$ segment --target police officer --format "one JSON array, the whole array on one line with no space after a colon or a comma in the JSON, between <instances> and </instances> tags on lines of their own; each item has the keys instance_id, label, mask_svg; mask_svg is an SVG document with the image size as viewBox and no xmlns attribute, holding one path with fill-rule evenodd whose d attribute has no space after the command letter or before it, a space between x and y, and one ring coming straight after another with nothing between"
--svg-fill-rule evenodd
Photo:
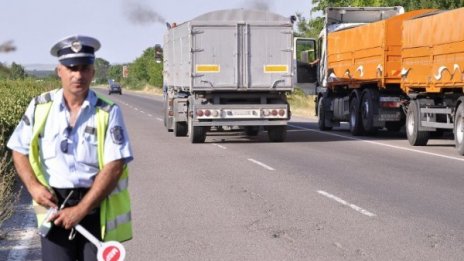
<instances>
[{"instance_id":1,"label":"police officer","mask_svg":"<svg viewBox=\"0 0 464 261\"><path fill-rule=\"evenodd\" d=\"M47 235L41 238L42 260L96 260L97 248L72 228L79 223L102 241L116 240L123 241L132 238L129 194L127 188L127 165L133 158L127 133L120 108L110 101L98 96L90 87L95 71L94 67L95 53L100 47L99 41L91 37L77 35L65 38L54 45L50 53L59 59L56 71L61 80L62 88L40 95L31 101L22 119L16 128L7 145L13 152L13 159L17 172L33 199L39 224L42 224L47 209L53 208L57 209L63 204L65 197L70 197L62 209L47 219L52 222L52 227Z\"/></svg>"}]
</instances>

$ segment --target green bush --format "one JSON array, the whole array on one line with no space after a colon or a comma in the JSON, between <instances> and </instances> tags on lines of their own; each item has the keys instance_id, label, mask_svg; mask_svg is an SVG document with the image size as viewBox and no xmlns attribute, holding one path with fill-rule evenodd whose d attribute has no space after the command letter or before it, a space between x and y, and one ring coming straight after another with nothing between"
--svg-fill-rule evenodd
<instances>
[{"instance_id":1,"label":"green bush","mask_svg":"<svg viewBox=\"0 0 464 261\"><path fill-rule=\"evenodd\" d=\"M12 213L14 204L19 196L15 187L16 176L11 157L11 153L6 146L8 139L24 113L30 100L41 93L51 90L60 85L57 81L38 81L30 80L0 80L0 168L0 226Z\"/></svg>"}]
</instances>

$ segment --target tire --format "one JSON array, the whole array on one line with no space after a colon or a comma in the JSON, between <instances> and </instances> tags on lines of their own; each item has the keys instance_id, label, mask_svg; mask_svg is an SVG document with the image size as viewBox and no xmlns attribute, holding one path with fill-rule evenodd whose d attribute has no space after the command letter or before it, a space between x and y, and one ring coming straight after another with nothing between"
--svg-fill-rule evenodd
<instances>
[{"instance_id":1,"label":"tire","mask_svg":"<svg viewBox=\"0 0 464 261\"><path fill-rule=\"evenodd\" d=\"M188 127L187 123L183 122L175 122L174 124L173 131L175 136L178 137L182 137L187 136L188 132Z\"/></svg>"},{"instance_id":2,"label":"tire","mask_svg":"<svg viewBox=\"0 0 464 261\"><path fill-rule=\"evenodd\" d=\"M363 135L364 131L361 121L361 115L360 115L358 98L355 95L350 102L350 109L349 107L350 115L350 122L349 120L350 126L350 131L353 136L358 136Z\"/></svg>"},{"instance_id":3,"label":"tire","mask_svg":"<svg viewBox=\"0 0 464 261\"><path fill-rule=\"evenodd\" d=\"M248 136L257 136L259 134L260 128L259 126L247 126L243 129L245 130L245 134Z\"/></svg>"},{"instance_id":4,"label":"tire","mask_svg":"<svg viewBox=\"0 0 464 261\"><path fill-rule=\"evenodd\" d=\"M283 125L284 126L278 125L280 126L269 126L267 131L268 133L268 137L271 142L282 142L286 139L287 131L287 126Z\"/></svg>"},{"instance_id":5,"label":"tire","mask_svg":"<svg viewBox=\"0 0 464 261\"><path fill-rule=\"evenodd\" d=\"M318 125L320 130L324 131L328 130L332 130L332 127L330 127L325 124L326 122L326 116L323 104L325 98L323 97L321 97L318 102L317 111L318 109L317 115L318 113Z\"/></svg>"},{"instance_id":6,"label":"tire","mask_svg":"<svg viewBox=\"0 0 464 261\"><path fill-rule=\"evenodd\" d=\"M374 109L376 105L375 102L377 95L377 91L373 89L364 89L361 101L360 110L362 124L365 134L372 135L376 134L379 128L374 126L375 109Z\"/></svg>"},{"instance_id":7,"label":"tire","mask_svg":"<svg viewBox=\"0 0 464 261\"><path fill-rule=\"evenodd\" d=\"M458 108L456 114L454 123L454 132L455 146L457 150L460 155L464 155L464 117L464 103L461 103Z\"/></svg>"},{"instance_id":8,"label":"tire","mask_svg":"<svg viewBox=\"0 0 464 261\"><path fill-rule=\"evenodd\" d=\"M189 117L188 122L188 135L191 142L192 143L204 143L206 138L206 128L201 126L193 126L193 118Z\"/></svg>"},{"instance_id":9,"label":"tire","mask_svg":"<svg viewBox=\"0 0 464 261\"><path fill-rule=\"evenodd\" d=\"M409 105L407 113L406 124L406 132L409 143L413 146L425 146L430 138L430 133L427 131L419 131L420 118L419 111L419 102L416 100L412 100Z\"/></svg>"}]
</instances>

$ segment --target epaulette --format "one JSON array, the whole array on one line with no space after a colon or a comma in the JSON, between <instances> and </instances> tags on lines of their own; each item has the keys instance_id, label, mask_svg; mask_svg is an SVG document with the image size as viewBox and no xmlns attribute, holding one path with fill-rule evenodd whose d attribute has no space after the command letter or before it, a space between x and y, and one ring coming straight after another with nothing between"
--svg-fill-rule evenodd
<instances>
[{"instance_id":1,"label":"epaulette","mask_svg":"<svg viewBox=\"0 0 464 261\"><path fill-rule=\"evenodd\" d=\"M56 90L52 90L52 91L47 92L40 95L34 98L35 105L40 104L48 103L54 100L53 99L52 93L55 92L56 92Z\"/></svg>"},{"instance_id":2,"label":"epaulette","mask_svg":"<svg viewBox=\"0 0 464 261\"><path fill-rule=\"evenodd\" d=\"M102 97L97 96L98 98L96 105L96 107L98 107L104 111L108 113L110 112L114 104L114 103L111 102L107 100L100 98Z\"/></svg>"}]
</instances>

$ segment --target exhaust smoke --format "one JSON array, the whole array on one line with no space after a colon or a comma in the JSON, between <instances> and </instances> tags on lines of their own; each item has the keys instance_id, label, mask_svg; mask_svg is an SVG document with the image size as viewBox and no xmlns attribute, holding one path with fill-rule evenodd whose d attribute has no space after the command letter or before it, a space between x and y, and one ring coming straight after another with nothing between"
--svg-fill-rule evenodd
<instances>
[{"instance_id":1,"label":"exhaust smoke","mask_svg":"<svg viewBox=\"0 0 464 261\"><path fill-rule=\"evenodd\" d=\"M139 25L147 25L157 23L165 24L166 20L152 8L148 5L144 5L135 1L126 1L123 8L126 16L131 23Z\"/></svg>"},{"instance_id":2,"label":"exhaust smoke","mask_svg":"<svg viewBox=\"0 0 464 261\"><path fill-rule=\"evenodd\" d=\"M243 6L246 8L253 9L268 11L270 11L270 7L272 6L273 1L259 0L255 0L251 1L248 1L244 2Z\"/></svg>"}]
</instances>

